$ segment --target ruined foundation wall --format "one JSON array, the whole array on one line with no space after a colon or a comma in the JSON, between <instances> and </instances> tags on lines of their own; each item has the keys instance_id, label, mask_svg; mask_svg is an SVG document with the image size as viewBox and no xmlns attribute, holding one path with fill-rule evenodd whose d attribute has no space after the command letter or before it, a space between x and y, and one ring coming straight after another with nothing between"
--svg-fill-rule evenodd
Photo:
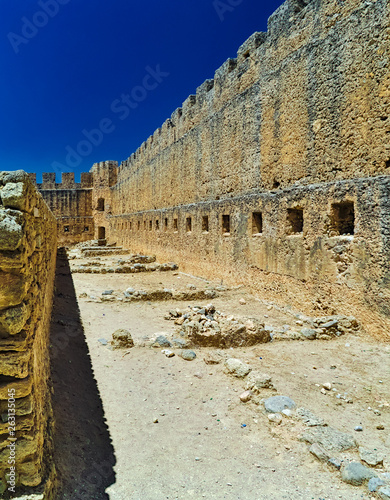
<instances>
[{"instance_id":1,"label":"ruined foundation wall","mask_svg":"<svg viewBox=\"0 0 390 500\"><path fill-rule=\"evenodd\" d=\"M249 284L267 298L313 313L338 311L358 316L369 331L382 335L389 331L389 221L390 135L389 2L313 0L308 3L288 0L270 17L267 33L256 33L240 48L236 59L230 59L207 81L119 168L117 184L111 188L110 239L138 251L148 251L177 260L183 268L195 272L222 276Z\"/></svg>"},{"instance_id":2,"label":"ruined foundation wall","mask_svg":"<svg viewBox=\"0 0 390 500\"><path fill-rule=\"evenodd\" d=\"M3 499L7 497L3 490L8 487L5 475L10 472L10 458L9 437L15 438L16 482L18 494L23 491L21 487L35 487L45 482L53 473L51 442L52 415L48 382L50 373L49 354L49 331L56 257L56 220L24 171L0 172L0 400L0 412L2 419L0 426L0 491ZM7 423L8 407L8 398L12 395L15 400L16 413L15 435L10 437L9 431L13 431L12 418Z\"/></svg>"}]
</instances>

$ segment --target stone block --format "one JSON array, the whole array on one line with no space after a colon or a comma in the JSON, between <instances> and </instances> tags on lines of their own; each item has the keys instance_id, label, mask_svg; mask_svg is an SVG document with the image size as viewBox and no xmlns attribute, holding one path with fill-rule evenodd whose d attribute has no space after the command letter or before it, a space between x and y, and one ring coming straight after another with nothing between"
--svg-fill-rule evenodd
<instances>
[{"instance_id":1,"label":"stone block","mask_svg":"<svg viewBox=\"0 0 390 500\"><path fill-rule=\"evenodd\" d=\"M19 379L23 379L27 377L29 373L28 367L31 354L31 350L26 352L10 352L6 354L1 352L0 357L0 375L19 378Z\"/></svg>"},{"instance_id":2,"label":"stone block","mask_svg":"<svg viewBox=\"0 0 390 500\"><path fill-rule=\"evenodd\" d=\"M22 241L23 235L23 229L19 219L13 216L6 210L0 209L0 251L13 251L17 249L20 245Z\"/></svg>"},{"instance_id":3,"label":"stone block","mask_svg":"<svg viewBox=\"0 0 390 500\"><path fill-rule=\"evenodd\" d=\"M7 400L9 396L8 390L15 389L15 398L23 398L27 396L31 393L32 387L32 377L27 377L27 378L20 380L15 379L14 381L10 382L0 383L0 400Z\"/></svg>"},{"instance_id":4,"label":"stone block","mask_svg":"<svg viewBox=\"0 0 390 500\"><path fill-rule=\"evenodd\" d=\"M28 204L28 197L26 196L27 186L25 182L20 182L14 183L10 182L5 185L1 190L0 195L2 203L4 207L18 210L23 211L25 210Z\"/></svg>"},{"instance_id":5,"label":"stone block","mask_svg":"<svg viewBox=\"0 0 390 500\"><path fill-rule=\"evenodd\" d=\"M22 330L26 323L30 315L30 308L24 303L16 307L0 311L0 335L6 334L13 335L17 334Z\"/></svg>"}]
</instances>

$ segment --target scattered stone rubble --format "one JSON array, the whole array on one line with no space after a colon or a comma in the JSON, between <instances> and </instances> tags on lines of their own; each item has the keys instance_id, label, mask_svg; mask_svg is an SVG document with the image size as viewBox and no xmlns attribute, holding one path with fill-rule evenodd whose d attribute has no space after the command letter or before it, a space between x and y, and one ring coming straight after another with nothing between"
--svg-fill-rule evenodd
<instances>
[{"instance_id":1,"label":"scattered stone rubble","mask_svg":"<svg viewBox=\"0 0 390 500\"><path fill-rule=\"evenodd\" d=\"M153 272L158 271L162 272L171 271L176 271L178 268L177 264L173 263L168 263L160 264L155 262L155 256L147 256L136 254L131 256L127 259L119 259L116 265L109 263L96 260L90 263L74 264L71 265L71 273L81 273L100 274L115 273L128 274L144 272Z\"/></svg>"},{"instance_id":2,"label":"scattered stone rubble","mask_svg":"<svg viewBox=\"0 0 390 500\"><path fill-rule=\"evenodd\" d=\"M264 328L264 324L255 318L237 318L233 316L226 316L223 312L217 311L214 305L209 304L203 307L197 306L182 310L177 309L168 313L164 318L168 320L174 320L175 324L179 326L178 335L187 339L190 344L196 346L225 348L255 345L260 343L264 343L271 340L270 333Z\"/></svg>"},{"instance_id":3,"label":"scattered stone rubble","mask_svg":"<svg viewBox=\"0 0 390 500\"><path fill-rule=\"evenodd\" d=\"M149 301L166 300L197 300L212 299L218 297L218 293L214 289L194 290L183 290L161 289L149 290L151 291L136 290L132 288L128 288L124 293L125 299L130 300L145 300Z\"/></svg>"},{"instance_id":4,"label":"scattered stone rubble","mask_svg":"<svg viewBox=\"0 0 390 500\"><path fill-rule=\"evenodd\" d=\"M329 340L333 338L338 337L347 333L356 333L359 329L359 324L353 316L335 315L327 316L315 318L305 317L303 321L301 320L296 321L296 326L285 325L280 329L266 325L266 329L269 331L271 336L274 341L287 340Z\"/></svg>"},{"instance_id":5,"label":"scattered stone rubble","mask_svg":"<svg viewBox=\"0 0 390 500\"><path fill-rule=\"evenodd\" d=\"M102 292L100 297L93 295L89 295L85 292L79 295L79 298L87 299L92 302L112 302L117 301L121 302L142 301L160 301L169 300L182 301L205 300L213 299L219 296L215 289L183 290L166 289L138 290L130 287L123 292L116 292L113 290L107 290Z\"/></svg>"},{"instance_id":6,"label":"scattered stone rubble","mask_svg":"<svg viewBox=\"0 0 390 500\"><path fill-rule=\"evenodd\" d=\"M296 404L291 398L281 395L273 396L259 400L253 398L255 392L263 392L271 389L276 391L272 383L271 377L262 373L253 371L249 365L236 358L226 359L224 368L226 373L246 381L245 390L239 397L241 402L246 404L252 401L256 404L263 404L269 423L278 426L282 424L288 425L289 421L300 422L305 428L298 439L311 445L308 450L316 459L328 465L330 471L339 471L344 482L356 486L366 486L371 493L376 492L381 499L390 499L390 472L385 472L382 467L387 454L381 450L358 447L357 441L352 435L342 432L330 426L322 419L316 416L309 410L305 408L296 408ZM205 359L206 364L210 362Z\"/></svg>"},{"instance_id":7,"label":"scattered stone rubble","mask_svg":"<svg viewBox=\"0 0 390 500\"><path fill-rule=\"evenodd\" d=\"M238 397L242 404L255 404L263 408L264 415L271 425L285 427L295 423L299 432L297 438L308 445L308 452L315 458L329 467L329 471L338 472L342 480L350 485L366 487L370 493L377 493L379 498L387 498L390 491L390 472L385 472L383 465L387 455L383 450L361 447L354 436L331 427L322 419L313 414L309 409L300 407L290 398L284 395L270 395L270 391L277 392L270 375L252 369L250 365L236 358L229 358L227 352L224 348L251 345L271 340L271 334L257 319L229 316L217 310L212 303L203 306L198 306L172 310L165 316L166 320L174 321L178 328L174 335L163 332L158 333L143 344L162 349L161 353L168 357L175 357L174 349L180 349L178 354L183 360L192 361L197 359L197 354L190 347L218 347L222 349L206 353L204 357L204 364L209 365L224 363L224 373L242 380L244 392ZM314 329L326 329L333 337L358 328L357 321L344 315L312 319ZM113 334L113 339L111 343L114 347L130 347L134 345L129 331L119 330ZM325 382L322 387L326 394L340 396L332 390L332 384ZM126 292L131 297L143 297L137 291L130 289ZM195 293L199 291L191 289L187 293Z\"/></svg>"}]
</instances>

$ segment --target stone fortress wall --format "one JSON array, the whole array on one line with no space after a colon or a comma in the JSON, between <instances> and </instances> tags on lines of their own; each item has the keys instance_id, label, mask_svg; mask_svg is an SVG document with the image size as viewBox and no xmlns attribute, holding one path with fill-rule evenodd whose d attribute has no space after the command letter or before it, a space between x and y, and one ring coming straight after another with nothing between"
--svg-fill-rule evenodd
<instances>
[{"instance_id":1,"label":"stone fortress wall","mask_svg":"<svg viewBox=\"0 0 390 500\"><path fill-rule=\"evenodd\" d=\"M240 47L236 59L229 59L180 108L119 167L117 184L111 188L110 239L135 250L168 255L190 271L217 275L250 284L265 298L290 305L310 313L338 311L358 316L371 332L385 336L389 323L390 140L389 1L312 0L308 3L288 0L269 19L267 33L256 33Z\"/></svg>"},{"instance_id":2,"label":"stone fortress wall","mask_svg":"<svg viewBox=\"0 0 390 500\"><path fill-rule=\"evenodd\" d=\"M36 488L47 481L47 499L53 475L51 443L52 421L49 384L49 334L58 229L58 245L67 245L94 238L124 245L134 251L151 252L178 262L183 270L249 285L261 298L317 315L336 313L352 314L374 335L388 336L390 321L390 77L389 65L390 37L389 1L334 0L288 0L270 18L267 33L256 33L241 46L235 59L229 59L143 145L120 166L114 161L98 163L75 184L74 173L64 173L61 183L56 183L55 174L45 174L39 185L34 174L0 172L0 497L7 486L10 422L6 422L10 395L16 400L16 485Z\"/></svg>"},{"instance_id":3,"label":"stone fortress wall","mask_svg":"<svg viewBox=\"0 0 390 500\"><path fill-rule=\"evenodd\" d=\"M49 351L49 331L56 258L56 220L24 171L0 172L0 368L0 497L10 485L7 481L11 466L16 467L16 486L35 487L46 481L46 498L51 498L50 492L53 474L51 433L53 425L49 381L50 372ZM10 444L15 444L15 463L13 465ZM16 425L14 426L12 411L16 412Z\"/></svg>"},{"instance_id":4,"label":"stone fortress wall","mask_svg":"<svg viewBox=\"0 0 390 500\"><path fill-rule=\"evenodd\" d=\"M55 173L43 173L42 183L36 184L36 174L30 174L31 181L35 184L50 209L57 218L58 240L59 244L70 244L90 240L94 238L94 222L92 210L92 193L93 177L91 173L81 173L81 183L75 183L74 173L62 173L62 183L56 183L56 177Z\"/></svg>"},{"instance_id":5,"label":"stone fortress wall","mask_svg":"<svg viewBox=\"0 0 390 500\"><path fill-rule=\"evenodd\" d=\"M254 33L239 49L236 58L227 60L216 72L213 79L205 81L140 148L118 167L116 161L94 164L89 174L84 174L91 184L73 187L74 178L64 177L62 184L55 184L54 174L48 174L39 189L59 219L60 243L70 243L93 237L124 245L134 251L158 253L159 258L175 260L187 271L248 284L264 298L314 314L339 312L356 315L372 333L386 336L390 325L389 290L390 230L390 101L389 42L390 10L388 1L287 0L269 19L267 33ZM67 222L76 214L70 234L65 232ZM91 225L82 217L93 217ZM85 196L85 204L75 201ZM65 190L68 180L72 187Z\"/></svg>"}]
</instances>

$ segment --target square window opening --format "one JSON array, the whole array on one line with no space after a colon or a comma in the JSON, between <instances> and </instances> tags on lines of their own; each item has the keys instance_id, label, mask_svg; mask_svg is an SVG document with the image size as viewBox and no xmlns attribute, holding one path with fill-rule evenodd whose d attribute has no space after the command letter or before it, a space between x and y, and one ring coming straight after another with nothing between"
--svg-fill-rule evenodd
<instances>
[{"instance_id":1,"label":"square window opening","mask_svg":"<svg viewBox=\"0 0 390 500\"><path fill-rule=\"evenodd\" d=\"M68 226L64 226L64 232L69 232L70 231L70 227Z\"/></svg>"},{"instance_id":2,"label":"square window opening","mask_svg":"<svg viewBox=\"0 0 390 500\"><path fill-rule=\"evenodd\" d=\"M84 232L89 232L89 226L85 226L84 228Z\"/></svg>"},{"instance_id":3,"label":"square window opening","mask_svg":"<svg viewBox=\"0 0 390 500\"><path fill-rule=\"evenodd\" d=\"M304 222L303 213L303 209L299 208L288 208L287 220L288 224L287 233L290 235L299 234L303 234L303 226Z\"/></svg>"},{"instance_id":4,"label":"square window opening","mask_svg":"<svg viewBox=\"0 0 390 500\"><path fill-rule=\"evenodd\" d=\"M263 231L263 220L262 213L258 212L253 212L252 215L252 234L261 234Z\"/></svg>"},{"instance_id":5,"label":"square window opening","mask_svg":"<svg viewBox=\"0 0 390 500\"><path fill-rule=\"evenodd\" d=\"M331 230L335 231L339 235L353 235L355 227L355 220L354 203L351 201L346 201L341 203L333 203L331 207Z\"/></svg>"}]
</instances>

